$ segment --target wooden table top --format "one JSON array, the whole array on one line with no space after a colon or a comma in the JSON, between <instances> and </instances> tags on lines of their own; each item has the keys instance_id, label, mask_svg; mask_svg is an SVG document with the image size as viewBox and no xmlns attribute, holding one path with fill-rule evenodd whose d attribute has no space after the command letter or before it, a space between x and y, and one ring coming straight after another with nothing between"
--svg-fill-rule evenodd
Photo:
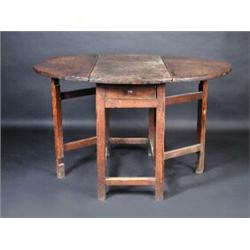
<instances>
[{"instance_id":1,"label":"wooden table top","mask_svg":"<svg viewBox=\"0 0 250 250\"><path fill-rule=\"evenodd\" d=\"M65 80L89 82L107 84L153 84L175 82L182 82L207 80L223 76L227 74L231 71L231 65L225 62L194 58L174 57L155 55L131 54L102 54L100 55L82 55L66 56L50 58L33 67L36 72L47 77Z\"/></svg>"}]
</instances>

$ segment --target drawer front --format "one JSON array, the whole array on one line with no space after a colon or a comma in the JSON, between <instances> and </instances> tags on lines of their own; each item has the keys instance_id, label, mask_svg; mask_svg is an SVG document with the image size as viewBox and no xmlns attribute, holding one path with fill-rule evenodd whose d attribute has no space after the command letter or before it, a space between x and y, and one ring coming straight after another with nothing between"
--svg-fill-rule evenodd
<instances>
[{"instance_id":1,"label":"drawer front","mask_svg":"<svg viewBox=\"0 0 250 250\"><path fill-rule=\"evenodd\" d=\"M126 85L120 86L114 85L116 86L106 86L106 98L109 99L155 99L156 97L156 90L155 86L136 86Z\"/></svg>"}]
</instances>

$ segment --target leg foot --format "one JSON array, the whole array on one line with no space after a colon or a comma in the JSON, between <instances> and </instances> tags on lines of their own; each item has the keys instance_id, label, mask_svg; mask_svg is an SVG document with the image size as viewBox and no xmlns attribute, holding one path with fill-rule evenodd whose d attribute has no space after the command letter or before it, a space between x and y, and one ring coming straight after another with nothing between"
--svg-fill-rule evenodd
<instances>
[{"instance_id":1,"label":"leg foot","mask_svg":"<svg viewBox=\"0 0 250 250\"><path fill-rule=\"evenodd\" d=\"M161 192L157 192L156 190L155 196L155 200L158 201L163 201L164 199L164 193L160 191Z\"/></svg>"},{"instance_id":2,"label":"leg foot","mask_svg":"<svg viewBox=\"0 0 250 250\"><path fill-rule=\"evenodd\" d=\"M65 176L64 164L61 164L60 168L57 169L57 178L59 179L63 179Z\"/></svg>"},{"instance_id":3,"label":"leg foot","mask_svg":"<svg viewBox=\"0 0 250 250\"><path fill-rule=\"evenodd\" d=\"M203 174L204 170L200 170L196 169L195 172L197 175Z\"/></svg>"},{"instance_id":4,"label":"leg foot","mask_svg":"<svg viewBox=\"0 0 250 250\"><path fill-rule=\"evenodd\" d=\"M199 152L198 155L198 157L195 168L195 173L198 174L203 174L204 170L204 153Z\"/></svg>"},{"instance_id":5,"label":"leg foot","mask_svg":"<svg viewBox=\"0 0 250 250\"><path fill-rule=\"evenodd\" d=\"M62 161L64 160L60 159L62 160L57 160L56 163L56 168L57 178L59 179L63 179L65 176L65 167L63 162Z\"/></svg>"},{"instance_id":6,"label":"leg foot","mask_svg":"<svg viewBox=\"0 0 250 250\"><path fill-rule=\"evenodd\" d=\"M106 199L106 193L105 186L99 186L98 189L98 200L101 201L105 201Z\"/></svg>"}]
</instances>

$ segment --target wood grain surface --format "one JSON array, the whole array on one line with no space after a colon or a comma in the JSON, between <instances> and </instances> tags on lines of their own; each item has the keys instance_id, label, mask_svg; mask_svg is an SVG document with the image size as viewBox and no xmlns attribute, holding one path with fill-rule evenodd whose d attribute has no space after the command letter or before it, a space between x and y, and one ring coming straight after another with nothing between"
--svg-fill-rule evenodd
<instances>
[{"instance_id":1,"label":"wood grain surface","mask_svg":"<svg viewBox=\"0 0 250 250\"><path fill-rule=\"evenodd\" d=\"M63 80L80 81L89 81L89 77L91 72L93 69L97 59L97 55L81 55L77 56L66 56L50 58L33 67L34 71L40 74L51 78L55 78Z\"/></svg>"},{"instance_id":2,"label":"wood grain surface","mask_svg":"<svg viewBox=\"0 0 250 250\"><path fill-rule=\"evenodd\" d=\"M158 55L120 55L99 55L96 65L90 77L91 82L103 83L107 83L111 84L113 83L120 84L145 84L160 83L172 80L171 79L170 75L165 66L160 56Z\"/></svg>"},{"instance_id":3,"label":"wood grain surface","mask_svg":"<svg viewBox=\"0 0 250 250\"><path fill-rule=\"evenodd\" d=\"M196 81L207 80L223 76L227 74L231 71L231 65L225 62L203 59L194 58L172 57L163 56L162 58L172 78L172 82L192 81Z\"/></svg>"},{"instance_id":4,"label":"wood grain surface","mask_svg":"<svg viewBox=\"0 0 250 250\"><path fill-rule=\"evenodd\" d=\"M40 74L51 78L55 78L63 80L67 80L107 84L158 84L163 83L197 81L207 80L223 76L227 74L231 71L231 65L225 62L194 58L172 57L156 55L130 54L109 54L105 55L86 55L66 56L50 58L39 64L33 67L35 71Z\"/></svg>"}]
</instances>

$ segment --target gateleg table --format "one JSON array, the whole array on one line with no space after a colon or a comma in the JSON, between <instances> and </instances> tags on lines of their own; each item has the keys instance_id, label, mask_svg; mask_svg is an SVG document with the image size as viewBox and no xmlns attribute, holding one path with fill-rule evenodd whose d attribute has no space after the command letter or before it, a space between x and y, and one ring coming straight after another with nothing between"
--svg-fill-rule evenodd
<instances>
[{"instance_id":1,"label":"gateleg table","mask_svg":"<svg viewBox=\"0 0 250 250\"><path fill-rule=\"evenodd\" d=\"M106 200L106 186L122 186L126 185L135 186L155 186L155 200L164 200L164 160L170 159L192 153L196 153L198 157L195 168L197 175L204 172L206 122L208 91L208 80L226 75L231 71L231 65L225 62L191 58L174 57L155 55L131 54L101 54L97 55L79 55L50 58L33 67L40 74L51 78L52 111L53 117L57 178L65 177L64 151L73 150L91 145L97 144L97 178L98 200ZM154 161L155 174L151 177L106 177L106 164L109 153L109 144L147 144ZM165 122L165 106L183 103L197 101L198 105L197 130L199 140L196 144L164 152ZM65 143L63 139L61 100L96 94L96 136ZM109 125L108 110L115 108L145 108L149 109L148 122L148 136L141 138L118 138L109 136ZM190 81L199 83L198 91L185 94L166 96L166 85ZM96 84L96 88L92 88L62 92L60 88L60 80L86 82Z\"/></svg>"}]
</instances>

